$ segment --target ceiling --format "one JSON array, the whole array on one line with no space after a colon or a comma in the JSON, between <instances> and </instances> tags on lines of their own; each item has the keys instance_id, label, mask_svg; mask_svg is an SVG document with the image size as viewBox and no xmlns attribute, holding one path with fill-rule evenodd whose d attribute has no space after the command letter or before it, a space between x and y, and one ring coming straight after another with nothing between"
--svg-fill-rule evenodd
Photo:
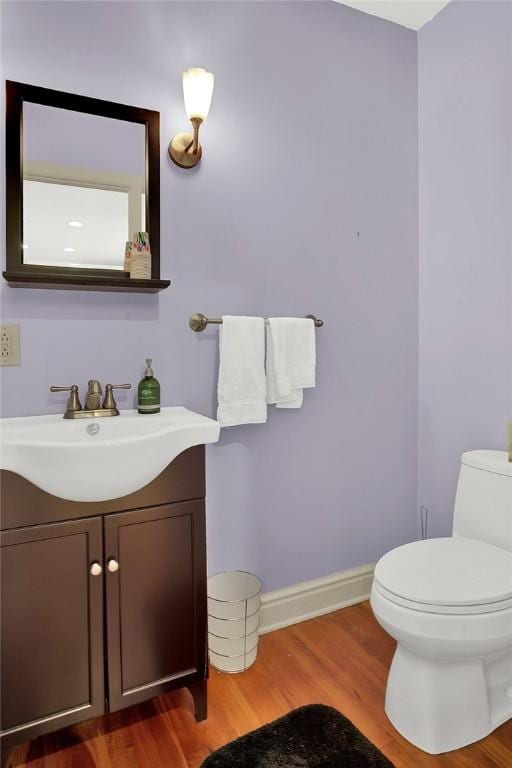
<instances>
[{"instance_id":1,"label":"ceiling","mask_svg":"<svg viewBox=\"0 0 512 768\"><path fill-rule=\"evenodd\" d=\"M125 245L129 236L128 193L119 191L42 182L25 179L23 186L24 204L23 261L27 264L105 269L123 269Z\"/></svg>"},{"instance_id":2,"label":"ceiling","mask_svg":"<svg viewBox=\"0 0 512 768\"><path fill-rule=\"evenodd\" d=\"M380 17L409 28L417 30L429 21L451 1L449 0L335 0L335 1L372 15Z\"/></svg>"}]
</instances>

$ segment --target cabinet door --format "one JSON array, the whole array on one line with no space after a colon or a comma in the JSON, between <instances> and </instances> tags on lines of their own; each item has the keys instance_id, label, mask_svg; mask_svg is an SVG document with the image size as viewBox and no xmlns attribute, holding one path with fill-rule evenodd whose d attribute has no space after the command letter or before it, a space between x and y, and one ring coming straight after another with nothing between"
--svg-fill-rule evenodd
<instances>
[{"instance_id":1,"label":"cabinet door","mask_svg":"<svg viewBox=\"0 0 512 768\"><path fill-rule=\"evenodd\" d=\"M105 542L109 700L109 711L114 711L160 694L167 690L198 681L206 676L206 565L204 500L194 500L165 506L111 515L105 518Z\"/></svg>"},{"instance_id":2,"label":"cabinet door","mask_svg":"<svg viewBox=\"0 0 512 768\"><path fill-rule=\"evenodd\" d=\"M1 553L1 689L2 738L9 743L21 742L40 734L104 713L104 695L103 646L103 576L91 574L91 564L102 561L102 526L100 517L83 520L31 527L3 532L0 537Z\"/></svg>"}]
</instances>

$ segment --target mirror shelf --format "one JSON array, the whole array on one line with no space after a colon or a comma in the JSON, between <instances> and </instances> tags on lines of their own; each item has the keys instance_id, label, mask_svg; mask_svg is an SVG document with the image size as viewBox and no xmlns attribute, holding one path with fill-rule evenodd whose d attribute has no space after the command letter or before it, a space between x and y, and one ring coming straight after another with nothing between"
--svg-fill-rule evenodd
<instances>
[{"instance_id":1,"label":"mirror shelf","mask_svg":"<svg viewBox=\"0 0 512 768\"><path fill-rule=\"evenodd\" d=\"M81 274L77 276L55 273L42 274L38 273L31 273L27 271L20 272L5 270L3 276L10 286L16 288L60 289L121 292L156 293L165 289L171 285L171 280L153 279L133 279L129 277L103 276L95 274L88 276Z\"/></svg>"}]
</instances>

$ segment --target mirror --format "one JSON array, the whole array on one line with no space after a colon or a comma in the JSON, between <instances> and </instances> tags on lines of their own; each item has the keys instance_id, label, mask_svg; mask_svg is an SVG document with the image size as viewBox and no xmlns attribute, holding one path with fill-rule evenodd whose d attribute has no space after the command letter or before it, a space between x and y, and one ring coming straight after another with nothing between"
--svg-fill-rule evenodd
<instances>
[{"instance_id":1,"label":"mirror","mask_svg":"<svg viewBox=\"0 0 512 768\"><path fill-rule=\"evenodd\" d=\"M167 287L168 281L159 280L159 116L156 112L12 82L7 82L6 177L7 219L7 267L4 277L13 285L24 283L54 283L103 288L122 284L127 290L155 280L166 284L156 288ZM124 271L125 248L135 232L149 232L151 252L151 281L130 281L130 274Z\"/></svg>"},{"instance_id":2,"label":"mirror","mask_svg":"<svg viewBox=\"0 0 512 768\"><path fill-rule=\"evenodd\" d=\"M112 269L123 271L126 241L131 239L134 232L145 230L145 130L143 125L26 102L23 106L23 232L22 255L24 264L95 269Z\"/></svg>"}]
</instances>

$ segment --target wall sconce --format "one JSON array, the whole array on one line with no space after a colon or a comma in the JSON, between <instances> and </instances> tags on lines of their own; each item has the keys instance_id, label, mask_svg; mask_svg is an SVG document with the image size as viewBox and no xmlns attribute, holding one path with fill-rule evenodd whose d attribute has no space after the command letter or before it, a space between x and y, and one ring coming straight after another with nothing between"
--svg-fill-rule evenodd
<instances>
[{"instance_id":1,"label":"wall sconce","mask_svg":"<svg viewBox=\"0 0 512 768\"><path fill-rule=\"evenodd\" d=\"M213 92L214 80L214 75L201 68L192 68L183 72L183 89L186 112L193 126L193 134L186 132L177 134L171 141L168 149L170 157L175 164L182 168L191 168L197 165L201 159L202 149L199 143L199 130L200 126L207 116L209 111Z\"/></svg>"}]
</instances>

